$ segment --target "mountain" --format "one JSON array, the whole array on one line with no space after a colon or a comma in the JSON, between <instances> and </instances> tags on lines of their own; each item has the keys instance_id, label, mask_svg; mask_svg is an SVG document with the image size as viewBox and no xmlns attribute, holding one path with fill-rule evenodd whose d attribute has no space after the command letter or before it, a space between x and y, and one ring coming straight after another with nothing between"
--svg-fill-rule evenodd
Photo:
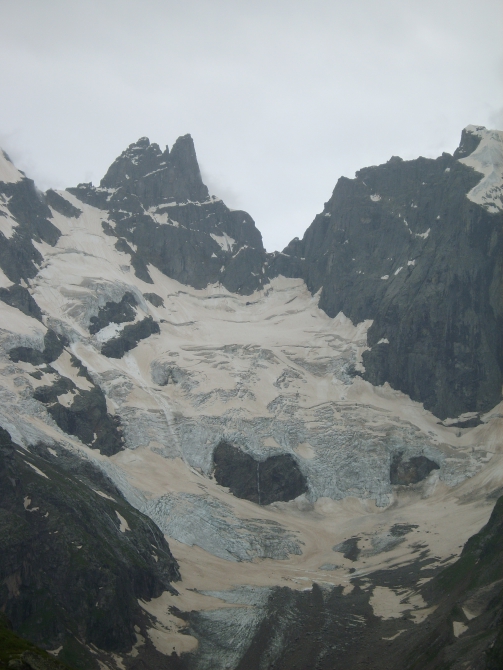
<instances>
[{"instance_id":1,"label":"mountain","mask_svg":"<svg viewBox=\"0 0 503 670\"><path fill-rule=\"evenodd\" d=\"M501 400L503 359L502 264L502 192L501 133L470 126L463 131L460 146L452 156L445 153L435 160L422 158L406 162L394 156L384 165L359 170L354 179L341 178L324 208L307 230L302 240L294 240L269 264L274 273L303 278L312 294L321 291L319 306L333 318L341 311L354 322L373 319L368 334L369 351L364 354L365 378L376 386L386 382L418 401L440 418L454 417L465 412L485 412Z\"/></svg>"},{"instance_id":2,"label":"mountain","mask_svg":"<svg viewBox=\"0 0 503 670\"><path fill-rule=\"evenodd\" d=\"M501 414L501 253L503 133L469 125L453 155L407 161L396 158L338 181L331 198L300 240L293 240L283 252L266 253L254 221L244 212L231 210L202 183L192 138L184 135L168 151L142 137L115 160L100 183L44 193L0 153L0 544L0 605L17 633L74 668L149 669L346 668L412 668L418 657L425 667L495 667L500 651L499 532L502 483ZM431 646L431 657L419 656L425 645Z\"/></svg>"},{"instance_id":3,"label":"mountain","mask_svg":"<svg viewBox=\"0 0 503 670\"><path fill-rule=\"evenodd\" d=\"M247 212L229 210L221 200L210 195L202 182L192 138L187 134L176 141L170 152L168 148L163 152L145 137L133 144L116 159L96 189L90 184L81 184L76 188L67 190L81 200L108 212L106 233L117 238L116 248L129 255L136 276L148 283L153 283L147 268L150 263L164 274L199 289L217 281L230 291L248 295L262 287L265 252L260 234Z\"/></svg>"},{"instance_id":4,"label":"mountain","mask_svg":"<svg viewBox=\"0 0 503 670\"><path fill-rule=\"evenodd\" d=\"M12 442L8 432L0 428L0 447L2 454L0 465L0 508L2 548L1 577L4 591L3 610L16 631L39 644L59 651L61 661L90 668L99 668L100 653L92 650L92 646L110 652L130 650L139 633L150 625L149 617L139 604L138 599L151 600L167 590L176 593L170 583L179 579L178 567L162 534L152 522L126 502L107 477L89 461L75 459L50 447L39 445L28 454ZM86 640L87 648L80 643Z\"/></svg>"}]
</instances>

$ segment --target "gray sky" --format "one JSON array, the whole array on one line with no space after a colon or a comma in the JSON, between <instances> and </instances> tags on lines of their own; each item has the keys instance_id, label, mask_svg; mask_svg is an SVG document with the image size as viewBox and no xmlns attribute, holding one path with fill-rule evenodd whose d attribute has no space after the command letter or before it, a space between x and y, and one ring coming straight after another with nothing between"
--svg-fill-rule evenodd
<instances>
[{"instance_id":1,"label":"gray sky","mask_svg":"<svg viewBox=\"0 0 503 670\"><path fill-rule=\"evenodd\" d=\"M433 157L456 148L462 128L470 123L502 128L503 14L499 0L175 0L0 0L2 35L0 42L0 144L41 188L70 186L86 180L97 184L111 162L127 145L145 135L163 147L189 131L193 136L203 176L210 189L231 207L245 209L253 216L269 251L282 248L295 236L301 236L332 191L339 176L352 177L358 168L387 161L392 154L412 159L420 155Z\"/></svg>"}]
</instances>

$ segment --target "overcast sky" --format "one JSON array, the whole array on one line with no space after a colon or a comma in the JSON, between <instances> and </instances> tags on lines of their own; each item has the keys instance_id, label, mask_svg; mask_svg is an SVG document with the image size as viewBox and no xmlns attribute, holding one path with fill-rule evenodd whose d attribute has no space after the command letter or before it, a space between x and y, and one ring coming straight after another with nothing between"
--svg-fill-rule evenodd
<instances>
[{"instance_id":1,"label":"overcast sky","mask_svg":"<svg viewBox=\"0 0 503 670\"><path fill-rule=\"evenodd\" d=\"M387 161L391 155L413 158L455 151L462 128L470 123L502 128L503 18L500 0L9 0L0 0L2 35L0 43L0 144L41 188L73 186L82 181L98 183L112 161L126 146L145 135L163 147L187 132L193 136L203 176L212 193L223 198L230 207L246 209L256 221L268 250L281 249L295 236L301 236L332 191L339 176L352 177L358 168Z\"/></svg>"}]
</instances>

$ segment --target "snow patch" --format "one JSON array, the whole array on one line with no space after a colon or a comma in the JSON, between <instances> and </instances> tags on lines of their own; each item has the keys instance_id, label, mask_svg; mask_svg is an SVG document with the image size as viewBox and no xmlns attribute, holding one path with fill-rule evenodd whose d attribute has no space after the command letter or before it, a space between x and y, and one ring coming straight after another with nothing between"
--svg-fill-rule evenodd
<instances>
[{"instance_id":1,"label":"snow patch","mask_svg":"<svg viewBox=\"0 0 503 670\"><path fill-rule=\"evenodd\" d=\"M0 215L0 231L5 237L5 238L9 239L13 236L15 228L17 227L18 223L9 216L4 216ZM0 207L0 213L5 209Z\"/></svg>"},{"instance_id":2,"label":"snow patch","mask_svg":"<svg viewBox=\"0 0 503 670\"><path fill-rule=\"evenodd\" d=\"M210 232L210 237L218 244L223 251L232 251L233 247L236 243L236 241L224 232L222 235L216 235Z\"/></svg>"},{"instance_id":3,"label":"snow patch","mask_svg":"<svg viewBox=\"0 0 503 670\"><path fill-rule=\"evenodd\" d=\"M131 530L126 520L116 509L116 514L119 520L120 524L120 532L125 533L123 532L129 531Z\"/></svg>"},{"instance_id":4,"label":"snow patch","mask_svg":"<svg viewBox=\"0 0 503 670\"><path fill-rule=\"evenodd\" d=\"M60 405L61 405L68 408L72 405L75 397L73 392L71 391L70 391L66 393L58 396L57 395L57 399Z\"/></svg>"},{"instance_id":5,"label":"snow patch","mask_svg":"<svg viewBox=\"0 0 503 670\"><path fill-rule=\"evenodd\" d=\"M381 276L381 280L385 280L389 279L389 275L383 275L385 276Z\"/></svg>"},{"instance_id":6,"label":"snow patch","mask_svg":"<svg viewBox=\"0 0 503 670\"><path fill-rule=\"evenodd\" d=\"M467 629L468 627L467 625L461 622L455 621L453 621L453 631L454 635L456 638L463 634Z\"/></svg>"},{"instance_id":7,"label":"snow patch","mask_svg":"<svg viewBox=\"0 0 503 670\"><path fill-rule=\"evenodd\" d=\"M503 131L493 130L488 130L484 127L470 125L465 128L465 131L481 138L479 145L475 151L467 157L459 160L460 163L472 168L483 175L481 181L466 195L470 200L482 206L491 213L496 213L503 210Z\"/></svg>"},{"instance_id":8,"label":"snow patch","mask_svg":"<svg viewBox=\"0 0 503 670\"><path fill-rule=\"evenodd\" d=\"M122 331L126 324L124 323L119 324L115 323L111 323L96 333L95 337L98 342L105 342L115 337Z\"/></svg>"},{"instance_id":9,"label":"snow patch","mask_svg":"<svg viewBox=\"0 0 503 670\"><path fill-rule=\"evenodd\" d=\"M399 274L403 268L403 266L400 266L394 273L395 276Z\"/></svg>"},{"instance_id":10,"label":"snow patch","mask_svg":"<svg viewBox=\"0 0 503 670\"><path fill-rule=\"evenodd\" d=\"M31 463L27 462L29 461L23 461L28 465L38 474L43 477L47 479L49 479L49 477L37 467Z\"/></svg>"},{"instance_id":11,"label":"snow patch","mask_svg":"<svg viewBox=\"0 0 503 670\"><path fill-rule=\"evenodd\" d=\"M9 183L16 183L20 181L24 178L24 174L19 171L13 164L7 154L0 149L0 182Z\"/></svg>"},{"instance_id":12,"label":"snow patch","mask_svg":"<svg viewBox=\"0 0 503 670\"><path fill-rule=\"evenodd\" d=\"M92 489L96 494L104 498L112 501L115 502L115 499L112 497L98 490L94 489Z\"/></svg>"},{"instance_id":13,"label":"snow patch","mask_svg":"<svg viewBox=\"0 0 503 670\"><path fill-rule=\"evenodd\" d=\"M370 199L374 202L379 202L381 200L381 196L378 194L372 194L374 195L370 195Z\"/></svg>"}]
</instances>

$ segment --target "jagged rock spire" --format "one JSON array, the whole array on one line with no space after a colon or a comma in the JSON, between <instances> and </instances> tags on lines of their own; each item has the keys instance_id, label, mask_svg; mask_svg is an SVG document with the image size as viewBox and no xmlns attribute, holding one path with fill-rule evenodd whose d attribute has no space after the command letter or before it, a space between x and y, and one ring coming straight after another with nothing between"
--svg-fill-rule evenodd
<instances>
[{"instance_id":1,"label":"jagged rock spire","mask_svg":"<svg viewBox=\"0 0 503 670\"><path fill-rule=\"evenodd\" d=\"M167 146L164 153L156 143L151 143L147 137L143 137L128 147L112 164L100 183L101 188L125 189L128 194L137 195L145 206L150 207L164 202L205 201L209 196L207 187L203 184L192 137L187 134L177 139L170 152Z\"/></svg>"}]
</instances>

